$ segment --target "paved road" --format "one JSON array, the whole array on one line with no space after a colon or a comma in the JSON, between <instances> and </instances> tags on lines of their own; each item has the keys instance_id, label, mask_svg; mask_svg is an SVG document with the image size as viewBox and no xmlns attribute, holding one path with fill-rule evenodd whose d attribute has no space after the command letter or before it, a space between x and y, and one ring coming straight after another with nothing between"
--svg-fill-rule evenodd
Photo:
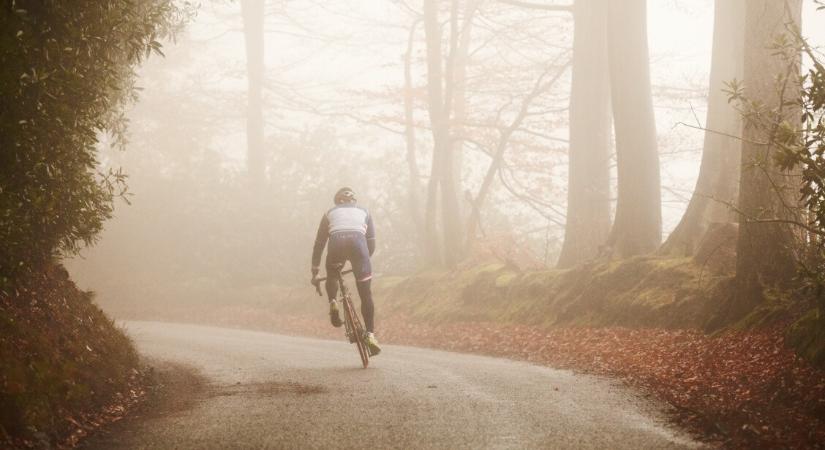
<instances>
[{"instance_id":1,"label":"paved road","mask_svg":"<svg viewBox=\"0 0 825 450\"><path fill-rule=\"evenodd\" d=\"M128 322L125 327L145 356L195 367L209 384L189 407L137 421L119 429L106 442L125 448L326 448L681 448L698 446L694 440L666 423L659 406L610 380L501 359L397 346L385 346L384 353L373 360L369 369L361 369L355 348L343 342L330 341L209 327L151 322Z\"/></svg>"}]
</instances>

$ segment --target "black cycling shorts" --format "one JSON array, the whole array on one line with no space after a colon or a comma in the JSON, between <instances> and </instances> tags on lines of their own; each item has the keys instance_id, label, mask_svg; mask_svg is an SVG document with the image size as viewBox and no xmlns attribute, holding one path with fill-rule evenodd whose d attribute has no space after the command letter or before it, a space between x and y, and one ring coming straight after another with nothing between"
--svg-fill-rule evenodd
<instances>
[{"instance_id":1,"label":"black cycling shorts","mask_svg":"<svg viewBox=\"0 0 825 450\"><path fill-rule=\"evenodd\" d=\"M357 281L365 281L371 279L372 275L369 252L365 235L356 231L343 231L331 234L329 238L326 261L325 264L328 276L333 273L335 265L350 262Z\"/></svg>"}]
</instances>

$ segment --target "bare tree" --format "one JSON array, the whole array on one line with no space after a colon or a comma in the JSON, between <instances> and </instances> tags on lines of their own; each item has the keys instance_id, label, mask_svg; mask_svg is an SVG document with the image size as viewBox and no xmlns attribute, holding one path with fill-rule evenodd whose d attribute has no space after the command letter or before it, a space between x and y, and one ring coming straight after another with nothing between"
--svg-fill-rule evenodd
<instances>
[{"instance_id":1,"label":"bare tree","mask_svg":"<svg viewBox=\"0 0 825 450\"><path fill-rule=\"evenodd\" d=\"M263 184L264 178L264 131L262 91L265 67L263 58L264 46L264 0L241 0L241 6L246 53L247 78L248 82L246 123L247 127L247 169L251 184L257 188Z\"/></svg>"},{"instance_id":2,"label":"bare tree","mask_svg":"<svg viewBox=\"0 0 825 450\"><path fill-rule=\"evenodd\" d=\"M608 243L620 258L656 251L661 241L661 204L659 156L657 150L655 122L652 103L647 36L646 0L609 0L608 5L608 56L612 105L616 142L617 168L618 174L616 215L609 238Z\"/></svg>"},{"instance_id":3,"label":"bare tree","mask_svg":"<svg viewBox=\"0 0 825 450\"><path fill-rule=\"evenodd\" d=\"M430 175L427 190L427 196L425 214L425 239L428 259L432 262L440 262L440 249L437 225L437 207L439 186L443 178L442 173L444 169L444 155L449 152L448 138L449 129L443 101L441 35L441 30L438 15L438 6L436 0L424 0L423 7L425 36L426 36L428 106L434 144Z\"/></svg>"},{"instance_id":4,"label":"bare tree","mask_svg":"<svg viewBox=\"0 0 825 450\"><path fill-rule=\"evenodd\" d=\"M478 0L467 0L459 26L459 1L453 1L451 15L451 53L449 59L450 68L448 78L453 86L453 91L451 104L452 114L451 125L453 164L453 178L454 188L457 195L463 190L462 183L462 168L464 160L464 153L463 124L467 119L467 67L470 61L470 46L472 33L473 19L476 11ZM462 202L457 203L459 217L463 220L464 216Z\"/></svg>"},{"instance_id":5,"label":"bare tree","mask_svg":"<svg viewBox=\"0 0 825 450\"><path fill-rule=\"evenodd\" d=\"M424 236L421 200L421 177L418 165L416 149L414 110L413 95L412 62L416 31L421 20L416 18L410 27L407 47L404 57L404 110L406 157L410 180L409 185L409 214L413 221L419 242L423 240Z\"/></svg>"},{"instance_id":6,"label":"bare tree","mask_svg":"<svg viewBox=\"0 0 825 450\"><path fill-rule=\"evenodd\" d=\"M568 200L564 242L558 263L559 268L567 268L595 257L600 247L606 242L610 228L610 158L609 151L611 132L610 97L607 56L607 0L577 0L573 7L574 31L572 81L569 113L570 117L569 132L570 136L568 182Z\"/></svg>"},{"instance_id":7,"label":"bare tree","mask_svg":"<svg viewBox=\"0 0 825 450\"><path fill-rule=\"evenodd\" d=\"M455 92L455 86L453 77L454 63L450 61L446 78L442 62L443 58L441 47L442 36L438 13L438 2L434 0L425 0L423 6L423 15L427 54L427 73L428 109L433 135L433 151L430 180L428 185L425 218L425 232L428 250L428 256L431 261L441 261L439 247L443 247L443 261L448 266L456 265L461 253L461 219L458 203L455 162L451 140L450 116ZM457 26L453 25L450 60L454 62L457 42ZM436 222L438 209L440 209L442 230L440 244ZM452 15L456 18L457 10L457 0L453 0Z\"/></svg>"},{"instance_id":8,"label":"bare tree","mask_svg":"<svg viewBox=\"0 0 825 450\"><path fill-rule=\"evenodd\" d=\"M480 214L481 208L489 193L496 175L501 170L507 148L511 137L520 126L529 113L531 105L539 96L555 84L568 68L570 64L565 64L560 67L550 67L536 80L531 90L522 101L517 115L509 125L500 127L496 147L489 166L478 192L473 198L471 211L468 219L467 234L467 248L474 241L480 221ZM547 81L544 80L554 68L556 71L551 79Z\"/></svg>"}]
</instances>

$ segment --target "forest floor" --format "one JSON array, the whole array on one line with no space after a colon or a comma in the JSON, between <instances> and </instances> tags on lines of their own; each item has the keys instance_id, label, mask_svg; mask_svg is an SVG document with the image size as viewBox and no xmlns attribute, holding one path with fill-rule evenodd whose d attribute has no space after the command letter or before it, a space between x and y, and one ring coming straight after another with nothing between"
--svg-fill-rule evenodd
<instances>
[{"instance_id":1,"label":"forest floor","mask_svg":"<svg viewBox=\"0 0 825 450\"><path fill-rule=\"evenodd\" d=\"M407 345L517 359L574 371L617 378L670 404L674 421L702 435L710 443L732 448L825 448L825 371L814 368L795 354L786 344L784 334L787 324L778 322L767 328L709 336L697 330L635 329L620 327L571 327L552 329L534 326L497 324L489 322L446 323L435 326L401 316L379 317L378 333L383 343ZM318 314L282 316L276 312L240 306L201 312L193 321L207 323L342 340L342 331L330 326L324 308L319 304Z\"/></svg>"}]
</instances>

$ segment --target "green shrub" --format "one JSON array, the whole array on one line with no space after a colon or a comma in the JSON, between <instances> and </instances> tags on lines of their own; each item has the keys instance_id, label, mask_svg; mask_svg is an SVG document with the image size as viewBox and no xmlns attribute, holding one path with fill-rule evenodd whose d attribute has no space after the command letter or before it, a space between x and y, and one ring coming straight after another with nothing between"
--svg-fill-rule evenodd
<instances>
[{"instance_id":1,"label":"green shrub","mask_svg":"<svg viewBox=\"0 0 825 450\"><path fill-rule=\"evenodd\" d=\"M0 291L8 291L11 285L22 273L44 265L55 255L70 254L94 241L105 220L111 216L113 199L125 193L125 175L114 169L101 173L98 168L97 149L100 135L107 135L107 141L116 146L123 144L125 127L123 108L134 96L134 67L152 52L160 53L160 40L169 35L188 13L188 5L180 9L173 0L145 0L137 2L110 0L56 1L19 0L5 3L0 9L0 142Z\"/></svg>"}]
</instances>

